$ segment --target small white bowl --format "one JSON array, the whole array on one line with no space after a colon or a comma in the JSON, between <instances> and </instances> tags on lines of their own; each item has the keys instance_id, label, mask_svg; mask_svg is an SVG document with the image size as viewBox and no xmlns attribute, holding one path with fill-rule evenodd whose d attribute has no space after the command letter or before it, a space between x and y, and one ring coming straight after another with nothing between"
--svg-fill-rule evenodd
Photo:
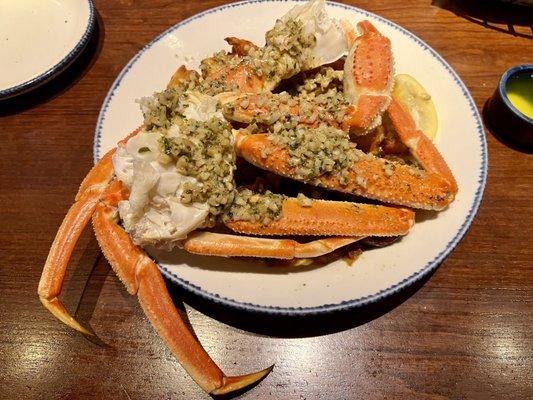
<instances>
[{"instance_id":1,"label":"small white bowl","mask_svg":"<svg viewBox=\"0 0 533 400\"><path fill-rule=\"evenodd\" d=\"M44 83L61 72L73 62L86 46L91 35L95 24L94 7L91 0L0 0L0 99L11 97L28 91Z\"/></svg>"}]
</instances>

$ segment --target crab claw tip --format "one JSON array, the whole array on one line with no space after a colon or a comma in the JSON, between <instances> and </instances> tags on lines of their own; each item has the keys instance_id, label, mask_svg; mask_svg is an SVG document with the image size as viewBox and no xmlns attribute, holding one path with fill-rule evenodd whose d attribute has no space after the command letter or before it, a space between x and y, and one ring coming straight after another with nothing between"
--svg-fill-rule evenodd
<instances>
[{"instance_id":1,"label":"crab claw tip","mask_svg":"<svg viewBox=\"0 0 533 400\"><path fill-rule=\"evenodd\" d=\"M272 371L274 365L272 365L260 371L245 375L237 376L224 376L222 386L210 392L215 395L220 395L225 394L244 388L257 382L262 379Z\"/></svg>"},{"instance_id":2,"label":"crab claw tip","mask_svg":"<svg viewBox=\"0 0 533 400\"><path fill-rule=\"evenodd\" d=\"M80 332L84 335L93 336L93 334L85 328L77 321L71 316L64 306L57 297L50 300L40 296L40 300L44 307L49 310L52 314L62 322L68 326Z\"/></svg>"}]
</instances>

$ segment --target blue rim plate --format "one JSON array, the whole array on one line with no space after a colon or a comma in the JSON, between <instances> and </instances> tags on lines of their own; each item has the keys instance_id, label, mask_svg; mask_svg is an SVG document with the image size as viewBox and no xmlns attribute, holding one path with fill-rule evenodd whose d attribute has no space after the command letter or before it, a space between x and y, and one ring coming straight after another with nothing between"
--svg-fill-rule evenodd
<instances>
[{"instance_id":1,"label":"blue rim plate","mask_svg":"<svg viewBox=\"0 0 533 400\"><path fill-rule=\"evenodd\" d=\"M441 128L437 138L437 145L448 161L458 181L459 194L455 202L436 218L424 218L402 241L386 248L365 253L362 261L358 260L351 269L336 264L317 270L300 273L274 274L264 271L264 275L256 276L238 261L226 261L224 266L212 268L213 258L196 258L191 261L181 259L173 264L163 263L159 253L152 253L165 277L186 291L209 301L236 309L269 315L302 316L325 314L337 311L355 309L383 299L405 289L434 271L465 235L481 203L487 175L487 147L481 119L470 93L450 65L434 50L416 36L390 21L367 11L343 4L328 2L328 8L337 18L341 14L357 20L368 19L391 38L398 73L410 73L422 82L433 96L439 113ZM281 0L248 0L214 8L195 15L173 26L158 36L133 57L117 77L106 97L99 115L94 137L94 158L95 162L123 136L141 123L143 117L131 118L131 113L135 113L134 99L163 88L171 74L180 64L188 61L187 55L203 41L206 48L202 54L191 54L204 56L222 47L222 38L231 34L259 41L264 29L254 36L254 30L261 24L268 28L274 21L274 17L266 23L253 20L281 15L293 2ZM264 289L262 282L278 278L280 274L279 282L294 280L294 284L308 287L285 295L284 288L273 285ZM215 23L222 20L234 30L226 31ZM191 48L186 46L190 34L197 40ZM310 299L309 304L299 303L299 296ZM349 286L353 283L355 288L352 296ZM326 279L337 279L329 286ZM261 292L263 297L254 298L256 292ZM221 290L212 288L221 282ZM237 16L242 23L232 22ZM440 79L434 79L436 73Z\"/></svg>"},{"instance_id":2,"label":"blue rim plate","mask_svg":"<svg viewBox=\"0 0 533 400\"><path fill-rule=\"evenodd\" d=\"M36 73L32 72L29 76L22 78L17 78L17 82L12 84L8 87L0 88L0 100L9 98L29 91L38 87L52 79L67 68L80 54L86 46L93 32L95 24L95 12L92 0L85 0L74 7L83 7L80 10L85 16L81 22L83 26L75 32L79 35L73 39L71 37L67 39L73 43L63 49L51 66L44 67L45 69ZM0 59L0 67L5 74L7 70L7 64L3 65ZM0 40L9 40L10 38L4 38L5 32L0 34ZM70 9L65 11L67 16L73 16ZM70 21L65 20L65 25ZM46 5L42 3L41 7ZM7 62L5 58L3 61Z\"/></svg>"}]
</instances>

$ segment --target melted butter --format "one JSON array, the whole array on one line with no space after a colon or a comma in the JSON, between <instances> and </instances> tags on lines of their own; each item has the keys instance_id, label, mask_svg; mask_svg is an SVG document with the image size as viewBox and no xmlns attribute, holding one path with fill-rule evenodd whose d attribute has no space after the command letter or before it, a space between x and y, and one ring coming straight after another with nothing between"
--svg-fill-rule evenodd
<instances>
[{"instance_id":1,"label":"melted butter","mask_svg":"<svg viewBox=\"0 0 533 400\"><path fill-rule=\"evenodd\" d=\"M507 96L512 105L522 113L528 117L533 119L533 74L529 71L524 71L511 76L506 84Z\"/></svg>"}]
</instances>

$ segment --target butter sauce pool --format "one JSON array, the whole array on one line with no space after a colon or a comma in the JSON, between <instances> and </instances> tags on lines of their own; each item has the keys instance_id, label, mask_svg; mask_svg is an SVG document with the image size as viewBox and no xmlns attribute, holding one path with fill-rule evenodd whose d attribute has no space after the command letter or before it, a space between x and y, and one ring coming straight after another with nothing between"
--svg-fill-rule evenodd
<instances>
[{"instance_id":1,"label":"butter sauce pool","mask_svg":"<svg viewBox=\"0 0 533 400\"><path fill-rule=\"evenodd\" d=\"M506 85L507 97L514 107L529 118L533 118L533 73L530 71L521 71L510 77Z\"/></svg>"}]
</instances>

